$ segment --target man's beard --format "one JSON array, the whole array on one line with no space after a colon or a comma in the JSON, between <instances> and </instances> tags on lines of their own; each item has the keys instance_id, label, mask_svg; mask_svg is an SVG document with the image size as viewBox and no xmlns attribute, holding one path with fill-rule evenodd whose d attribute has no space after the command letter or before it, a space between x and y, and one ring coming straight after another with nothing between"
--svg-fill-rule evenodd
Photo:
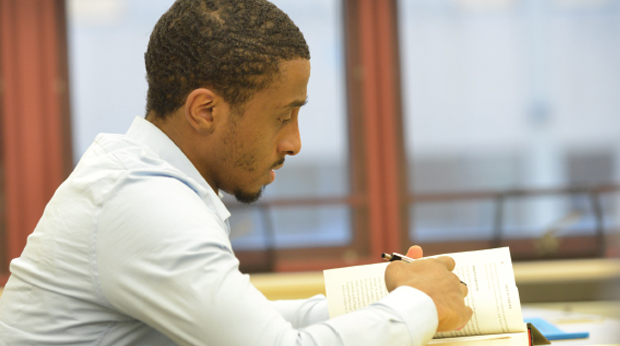
<instances>
[{"instance_id":1,"label":"man's beard","mask_svg":"<svg viewBox=\"0 0 620 346\"><path fill-rule=\"evenodd\" d=\"M258 192L252 193L245 192L240 190L234 191L234 195L237 201L241 202L242 203L248 204L252 203L256 201L261 197L263 192L266 186L262 186L260 190ZM282 158L282 159L272 165L271 169L273 169L284 164L286 158Z\"/></svg>"},{"instance_id":2,"label":"man's beard","mask_svg":"<svg viewBox=\"0 0 620 346\"><path fill-rule=\"evenodd\" d=\"M234 194L236 200L242 203L249 204L254 202L258 200L262 195L263 191L266 187L264 185L259 191L254 193L250 193L242 191L235 191Z\"/></svg>"}]
</instances>

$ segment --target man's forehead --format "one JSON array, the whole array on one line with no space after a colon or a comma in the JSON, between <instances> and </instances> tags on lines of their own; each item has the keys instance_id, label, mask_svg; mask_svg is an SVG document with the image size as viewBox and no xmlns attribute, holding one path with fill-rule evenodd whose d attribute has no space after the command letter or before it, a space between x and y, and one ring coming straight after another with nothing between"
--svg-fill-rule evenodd
<instances>
[{"instance_id":1,"label":"man's forehead","mask_svg":"<svg viewBox=\"0 0 620 346\"><path fill-rule=\"evenodd\" d=\"M307 103L307 88L310 72L310 68L309 61L305 59L295 59L297 60L285 61L280 64L281 69L276 78L273 79L265 89L257 92L249 102L252 103L262 104L262 107L283 110L301 107Z\"/></svg>"}]
</instances>

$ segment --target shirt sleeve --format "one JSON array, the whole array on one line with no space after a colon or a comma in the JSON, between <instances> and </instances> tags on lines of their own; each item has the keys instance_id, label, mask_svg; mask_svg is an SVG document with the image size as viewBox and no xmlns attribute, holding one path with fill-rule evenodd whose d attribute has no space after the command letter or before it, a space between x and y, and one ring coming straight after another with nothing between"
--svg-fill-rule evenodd
<instances>
[{"instance_id":1,"label":"shirt sleeve","mask_svg":"<svg viewBox=\"0 0 620 346\"><path fill-rule=\"evenodd\" d=\"M272 301L272 305L285 319L291 323L294 328L299 328L306 327L313 324L328 320L329 316L326 299L324 295L317 295L308 299L290 300L282 300Z\"/></svg>"},{"instance_id":2,"label":"shirt sleeve","mask_svg":"<svg viewBox=\"0 0 620 346\"><path fill-rule=\"evenodd\" d=\"M432 337L437 327L437 314L432 300L421 292L409 287L398 288L381 301L358 311L330 320L325 320L325 310L319 298L302 302L274 303L267 300L249 281L249 277L239 272L238 261L232 251L224 225L194 191L179 181L171 178L134 176L109 193L109 197L98 216L97 228L94 234L96 250L93 256L93 272L99 284L101 299L113 309L155 328L179 345L266 345L344 345L367 346L424 345Z\"/></svg>"}]
</instances>

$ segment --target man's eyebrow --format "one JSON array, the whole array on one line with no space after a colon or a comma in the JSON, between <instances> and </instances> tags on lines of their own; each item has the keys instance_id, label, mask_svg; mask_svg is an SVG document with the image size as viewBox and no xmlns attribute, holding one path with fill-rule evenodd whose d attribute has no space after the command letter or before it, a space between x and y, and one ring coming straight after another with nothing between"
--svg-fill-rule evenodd
<instances>
[{"instance_id":1,"label":"man's eyebrow","mask_svg":"<svg viewBox=\"0 0 620 346\"><path fill-rule=\"evenodd\" d=\"M304 101L298 100L292 102L287 105L286 104L286 108L294 108L301 107L307 104L308 102L308 97L306 97L306 99Z\"/></svg>"}]
</instances>

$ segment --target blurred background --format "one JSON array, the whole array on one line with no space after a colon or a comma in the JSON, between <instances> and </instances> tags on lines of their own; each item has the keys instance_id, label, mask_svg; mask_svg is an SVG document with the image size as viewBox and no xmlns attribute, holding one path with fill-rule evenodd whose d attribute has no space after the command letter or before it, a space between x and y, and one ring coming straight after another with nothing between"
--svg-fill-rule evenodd
<instances>
[{"instance_id":1,"label":"blurred background","mask_svg":"<svg viewBox=\"0 0 620 346\"><path fill-rule=\"evenodd\" d=\"M381 252L404 251L411 244L422 244L428 255L509 245L515 260L614 258L620 254L620 12L620 0L274 0L301 28L311 49L312 73L308 90L309 102L299 113L303 150L278 171L276 181L266 189L263 199L250 206L238 204L229 195L224 198L232 213L232 242L245 272L305 271L378 261ZM67 176L98 132L125 133L135 116L144 116L146 85L143 57L152 27L172 0L0 0L0 79L2 131L0 177L0 269L6 275L10 259L18 256L53 191Z\"/></svg>"}]
</instances>

